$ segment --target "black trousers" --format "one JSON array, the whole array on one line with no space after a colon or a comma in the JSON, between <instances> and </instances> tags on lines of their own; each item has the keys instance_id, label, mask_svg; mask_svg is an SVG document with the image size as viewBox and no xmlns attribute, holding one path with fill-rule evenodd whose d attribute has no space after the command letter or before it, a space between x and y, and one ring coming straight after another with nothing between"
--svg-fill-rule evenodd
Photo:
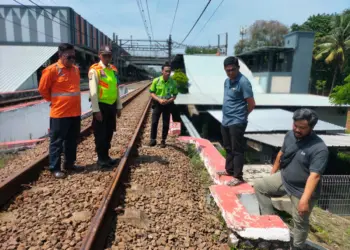
<instances>
[{"instance_id":1,"label":"black trousers","mask_svg":"<svg viewBox=\"0 0 350 250\"><path fill-rule=\"evenodd\" d=\"M221 131L223 139L223 145L226 152L226 161L225 168L227 173L237 178L242 179L243 177L244 155L245 144L244 135L247 125L248 124L236 124L229 126L221 126Z\"/></svg>"},{"instance_id":2,"label":"black trousers","mask_svg":"<svg viewBox=\"0 0 350 250\"><path fill-rule=\"evenodd\" d=\"M77 143L78 138L79 138L81 122L81 118L79 115L78 117L56 118L50 118L50 130L49 137L50 135L49 156L49 160L50 164L49 167L51 171L61 171L61 155L63 150L65 158L65 164L72 164L76 161Z\"/></svg>"},{"instance_id":3,"label":"black trousers","mask_svg":"<svg viewBox=\"0 0 350 250\"><path fill-rule=\"evenodd\" d=\"M99 107L103 118L101 121L96 120L94 116L92 124L94 133L96 150L99 160L106 161L109 157L109 150L111 146L111 141L113 136L113 132L116 131L116 116L117 112L116 107L116 103L111 105L103 103L99 103Z\"/></svg>"},{"instance_id":4,"label":"black trousers","mask_svg":"<svg viewBox=\"0 0 350 250\"><path fill-rule=\"evenodd\" d=\"M162 129L162 140L166 140L168 135L170 119L170 115L174 104L172 103L166 105L162 105L157 102L154 101L153 106L152 118L151 131L151 140L156 140L157 136L157 132L160 116L162 115L163 126Z\"/></svg>"}]
</instances>

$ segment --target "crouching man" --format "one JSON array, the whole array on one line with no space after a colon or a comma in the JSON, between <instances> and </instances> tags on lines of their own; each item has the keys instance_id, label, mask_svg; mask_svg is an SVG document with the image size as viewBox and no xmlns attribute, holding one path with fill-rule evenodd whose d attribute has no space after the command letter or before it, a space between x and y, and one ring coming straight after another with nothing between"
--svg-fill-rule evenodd
<instances>
[{"instance_id":1,"label":"crouching man","mask_svg":"<svg viewBox=\"0 0 350 250\"><path fill-rule=\"evenodd\" d=\"M293 130L288 132L285 137L282 147L276 158L275 162L271 171L271 175L255 181L254 186L260 209L261 215L270 215L274 214L274 209L272 204L271 197L288 195L291 201L292 214L294 225L293 232L294 236L293 249L303 249L308 235L309 227L309 216L320 195L321 187L321 177L326 168L329 154L327 147L321 138L317 136L313 130L318 120L317 114L313 110L307 109L298 109L293 116Z\"/></svg>"}]
</instances>

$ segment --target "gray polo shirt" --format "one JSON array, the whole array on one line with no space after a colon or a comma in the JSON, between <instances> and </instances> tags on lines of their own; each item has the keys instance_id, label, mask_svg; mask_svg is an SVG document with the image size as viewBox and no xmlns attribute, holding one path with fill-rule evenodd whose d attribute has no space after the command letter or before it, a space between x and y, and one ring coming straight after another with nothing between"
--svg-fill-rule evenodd
<instances>
[{"instance_id":1,"label":"gray polo shirt","mask_svg":"<svg viewBox=\"0 0 350 250\"><path fill-rule=\"evenodd\" d=\"M311 171L322 175L325 170L327 165L329 152L327 147L321 138L317 136L313 131L307 139L301 139L299 142L295 137L293 131L290 131L286 134L281 151L284 152L292 145L296 143L298 144L299 148L291 162L287 166L281 170L282 181L286 190L288 194L301 198L308 178ZM315 199L319 198L321 189L321 179L311 197Z\"/></svg>"},{"instance_id":2,"label":"gray polo shirt","mask_svg":"<svg viewBox=\"0 0 350 250\"><path fill-rule=\"evenodd\" d=\"M224 97L222 109L223 115L222 126L229 126L237 124L243 124L247 123L248 113L248 108L246 99L252 97L253 97L253 92L251 84L249 80L243 75L240 72L234 80L226 79L224 85Z\"/></svg>"}]
</instances>

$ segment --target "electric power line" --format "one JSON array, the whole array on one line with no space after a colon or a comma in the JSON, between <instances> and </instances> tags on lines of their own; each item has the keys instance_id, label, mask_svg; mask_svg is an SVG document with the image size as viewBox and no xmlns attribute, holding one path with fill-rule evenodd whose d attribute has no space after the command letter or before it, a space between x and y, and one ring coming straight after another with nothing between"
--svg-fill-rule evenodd
<instances>
[{"instance_id":1,"label":"electric power line","mask_svg":"<svg viewBox=\"0 0 350 250\"><path fill-rule=\"evenodd\" d=\"M152 35L152 39L154 40L153 28L152 25L150 15L148 3L148 0L146 0L146 4L147 8L148 16L150 24L151 31Z\"/></svg>"},{"instance_id":2,"label":"electric power line","mask_svg":"<svg viewBox=\"0 0 350 250\"><path fill-rule=\"evenodd\" d=\"M149 40L151 40L151 36L150 36L148 28L146 19L144 15L143 7L142 6L142 2L140 0L136 0L140 13L143 24L144 22L144 27L147 35L149 38Z\"/></svg>"},{"instance_id":3,"label":"electric power line","mask_svg":"<svg viewBox=\"0 0 350 250\"><path fill-rule=\"evenodd\" d=\"M176 16L178 8L179 2L179 0L177 2L177 3L174 16L171 28L169 34L171 35L173 28Z\"/></svg>"},{"instance_id":4,"label":"electric power line","mask_svg":"<svg viewBox=\"0 0 350 250\"><path fill-rule=\"evenodd\" d=\"M26 28L26 29L34 31L45 35L46 36L56 39L61 43L62 42L60 38L55 37L44 32L42 32L36 29L31 28L20 23L15 22L8 19L4 18L4 20L12 23L19 26Z\"/></svg>"},{"instance_id":5,"label":"electric power line","mask_svg":"<svg viewBox=\"0 0 350 250\"><path fill-rule=\"evenodd\" d=\"M57 17L54 17L53 14L46 10L46 9L39 5L35 2L31 0L27 0L29 1L44 11L52 16L52 19L49 16L47 18L56 23L61 25L63 24L54 20L53 19L54 18L55 18L61 21L62 22L67 25L66 28L72 28L79 33L81 34L79 35L86 35L89 40L90 38L95 41L97 41L98 38L93 38L95 37L90 36L84 32L79 30L64 20L61 19ZM18 0L12 0L19 4L29 9L32 7L23 4L17 1ZM41 15L45 17L45 15L41 14Z\"/></svg>"},{"instance_id":6,"label":"electric power line","mask_svg":"<svg viewBox=\"0 0 350 250\"><path fill-rule=\"evenodd\" d=\"M183 43L187 38L190 34L200 19L207 8L211 2L211 0L209 0L205 7L204 8L202 12L192 27L188 33L180 44L184 44Z\"/></svg>"},{"instance_id":7,"label":"electric power line","mask_svg":"<svg viewBox=\"0 0 350 250\"><path fill-rule=\"evenodd\" d=\"M215 14L220 7L224 1L225 0L222 0L218 6L214 11L213 13L207 21L202 28L195 37L194 40L192 40L191 44L198 38L200 34L204 29L211 19Z\"/></svg>"}]
</instances>

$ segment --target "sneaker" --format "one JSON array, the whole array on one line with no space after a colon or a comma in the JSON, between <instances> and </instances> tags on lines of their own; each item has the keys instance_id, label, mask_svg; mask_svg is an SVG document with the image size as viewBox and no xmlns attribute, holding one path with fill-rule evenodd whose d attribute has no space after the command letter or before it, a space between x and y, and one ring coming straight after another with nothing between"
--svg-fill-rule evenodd
<instances>
[{"instance_id":1,"label":"sneaker","mask_svg":"<svg viewBox=\"0 0 350 250\"><path fill-rule=\"evenodd\" d=\"M152 147L156 146L157 142L156 144L156 140L152 140L154 139L150 140L149 146Z\"/></svg>"},{"instance_id":2,"label":"sneaker","mask_svg":"<svg viewBox=\"0 0 350 250\"><path fill-rule=\"evenodd\" d=\"M67 176L66 175L64 172L60 171L55 171L51 173L53 174L53 176L57 179L63 179Z\"/></svg>"},{"instance_id":3,"label":"sneaker","mask_svg":"<svg viewBox=\"0 0 350 250\"><path fill-rule=\"evenodd\" d=\"M116 159L109 157L108 163L113 166L117 165L119 161L119 159Z\"/></svg>"},{"instance_id":4,"label":"sneaker","mask_svg":"<svg viewBox=\"0 0 350 250\"><path fill-rule=\"evenodd\" d=\"M97 165L101 167L102 168L110 168L114 166L115 165L110 164L110 161L108 160L102 160L98 159L97 161Z\"/></svg>"},{"instance_id":5,"label":"sneaker","mask_svg":"<svg viewBox=\"0 0 350 250\"><path fill-rule=\"evenodd\" d=\"M63 166L65 170L71 171L80 172L84 171L84 167L72 164L64 164L64 166Z\"/></svg>"},{"instance_id":6,"label":"sneaker","mask_svg":"<svg viewBox=\"0 0 350 250\"><path fill-rule=\"evenodd\" d=\"M163 148L167 147L166 146L166 143L164 139L163 141L162 139L160 147Z\"/></svg>"}]
</instances>

